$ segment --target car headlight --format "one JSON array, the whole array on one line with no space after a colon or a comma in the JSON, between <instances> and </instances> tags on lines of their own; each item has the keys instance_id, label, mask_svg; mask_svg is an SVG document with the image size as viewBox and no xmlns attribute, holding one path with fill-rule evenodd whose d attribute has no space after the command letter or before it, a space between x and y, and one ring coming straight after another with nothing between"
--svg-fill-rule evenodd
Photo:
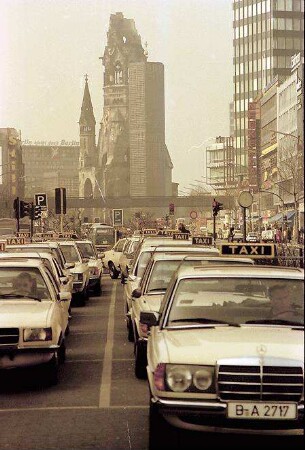
<instances>
[{"instance_id":1,"label":"car headlight","mask_svg":"<svg viewBox=\"0 0 305 450\"><path fill-rule=\"evenodd\" d=\"M204 391L208 390L212 383L213 379L213 378L212 374L210 370L203 368L205 369L200 369L195 372L193 376L193 383L195 387L199 390Z\"/></svg>"},{"instance_id":2,"label":"car headlight","mask_svg":"<svg viewBox=\"0 0 305 450\"><path fill-rule=\"evenodd\" d=\"M214 381L215 377L215 368L212 366L178 365L167 364L166 367L166 375L165 375L167 390L175 392L202 392L215 393L215 385Z\"/></svg>"},{"instance_id":3,"label":"car headlight","mask_svg":"<svg viewBox=\"0 0 305 450\"><path fill-rule=\"evenodd\" d=\"M192 376L191 372L187 367L181 366L174 366L170 368L169 368L167 372L166 380L169 387L172 391L177 392L183 392L187 390L191 385L192 381Z\"/></svg>"},{"instance_id":4,"label":"car headlight","mask_svg":"<svg viewBox=\"0 0 305 450\"><path fill-rule=\"evenodd\" d=\"M43 341L48 341L52 340L52 328L25 328L23 332L23 338L24 342Z\"/></svg>"}]
</instances>

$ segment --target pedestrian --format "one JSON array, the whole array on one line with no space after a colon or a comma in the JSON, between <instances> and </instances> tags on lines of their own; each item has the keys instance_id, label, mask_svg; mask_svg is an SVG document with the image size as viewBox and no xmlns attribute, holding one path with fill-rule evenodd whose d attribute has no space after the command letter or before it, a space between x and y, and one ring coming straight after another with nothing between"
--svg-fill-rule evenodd
<instances>
[{"instance_id":1,"label":"pedestrian","mask_svg":"<svg viewBox=\"0 0 305 450\"><path fill-rule=\"evenodd\" d=\"M276 238L276 243L278 243L278 244L282 242L282 232L280 228L278 228L277 227L275 236Z\"/></svg>"},{"instance_id":2,"label":"pedestrian","mask_svg":"<svg viewBox=\"0 0 305 450\"><path fill-rule=\"evenodd\" d=\"M287 239L288 243L290 243L292 238L292 232L291 228L288 228L287 231Z\"/></svg>"},{"instance_id":3,"label":"pedestrian","mask_svg":"<svg viewBox=\"0 0 305 450\"><path fill-rule=\"evenodd\" d=\"M179 232L187 234L190 234L190 232L185 226L183 223L179 223L178 228Z\"/></svg>"},{"instance_id":4,"label":"pedestrian","mask_svg":"<svg viewBox=\"0 0 305 450\"><path fill-rule=\"evenodd\" d=\"M228 242L233 242L234 238L235 231L234 227L230 227L228 238Z\"/></svg>"}]
</instances>

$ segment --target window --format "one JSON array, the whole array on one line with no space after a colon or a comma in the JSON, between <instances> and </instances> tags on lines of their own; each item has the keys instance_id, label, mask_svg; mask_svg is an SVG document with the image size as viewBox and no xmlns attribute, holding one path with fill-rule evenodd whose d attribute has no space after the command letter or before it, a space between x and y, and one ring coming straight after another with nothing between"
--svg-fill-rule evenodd
<instances>
[{"instance_id":1,"label":"window","mask_svg":"<svg viewBox=\"0 0 305 450\"><path fill-rule=\"evenodd\" d=\"M301 29L301 23L300 19L293 19L293 30L296 31L300 31Z\"/></svg>"},{"instance_id":2,"label":"window","mask_svg":"<svg viewBox=\"0 0 305 450\"><path fill-rule=\"evenodd\" d=\"M267 0L266 3L266 12L270 12L271 10L271 0Z\"/></svg>"},{"instance_id":3,"label":"window","mask_svg":"<svg viewBox=\"0 0 305 450\"><path fill-rule=\"evenodd\" d=\"M244 25L244 37L247 37L248 35L248 26L246 25Z\"/></svg>"},{"instance_id":4,"label":"window","mask_svg":"<svg viewBox=\"0 0 305 450\"><path fill-rule=\"evenodd\" d=\"M291 38L286 38L286 49L293 49L293 39Z\"/></svg>"},{"instance_id":5,"label":"window","mask_svg":"<svg viewBox=\"0 0 305 450\"><path fill-rule=\"evenodd\" d=\"M277 0L277 10L280 11L285 11L285 0Z\"/></svg>"},{"instance_id":6,"label":"window","mask_svg":"<svg viewBox=\"0 0 305 450\"><path fill-rule=\"evenodd\" d=\"M277 48L280 49L286 49L286 47L285 38L283 37L279 37L277 41L278 43L278 44Z\"/></svg>"},{"instance_id":7,"label":"window","mask_svg":"<svg viewBox=\"0 0 305 450\"><path fill-rule=\"evenodd\" d=\"M301 0L294 0L293 5L294 11L299 11L297 12L301 11ZM303 3L303 0L302 1Z\"/></svg>"},{"instance_id":8,"label":"window","mask_svg":"<svg viewBox=\"0 0 305 450\"><path fill-rule=\"evenodd\" d=\"M257 14L260 15L262 10L262 6L260 1L257 5Z\"/></svg>"},{"instance_id":9,"label":"window","mask_svg":"<svg viewBox=\"0 0 305 450\"><path fill-rule=\"evenodd\" d=\"M278 18L277 25L277 29L280 30L285 30L285 19L283 18Z\"/></svg>"},{"instance_id":10,"label":"window","mask_svg":"<svg viewBox=\"0 0 305 450\"><path fill-rule=\"evenodd\" d=\"M255 17L257 14L257 4L253 4L253 16Z\"/></svg>"},{"instance_id":11,"label":"window","mask_svg":"<svg viewBox=\"0 0 305 450\"><path fill-rule=\"evenodd\" d=\"M286 30L290 30L289 31L293 30L293 20L291 18L287 18L286 21Z\"/></svg>"},{"instance_id":12,"label":"window","mask_svg":"<svg viewBox=\"0 0 305 450\"><path fill-rule=\"evenodd\" d=\"M286 0L286 11L292 11L293 9L293 1L291 0Z\"/></svg>"},{"instance_id":13,"label":"window","mask_svg":"<svg viewBox=\"0 0 305 450\"><path fill-rule=\"evenodd\" d=\"M263 15L266 11L266 0L263 0L262 3L262 13Z\"/></svg>"}]
</instances>

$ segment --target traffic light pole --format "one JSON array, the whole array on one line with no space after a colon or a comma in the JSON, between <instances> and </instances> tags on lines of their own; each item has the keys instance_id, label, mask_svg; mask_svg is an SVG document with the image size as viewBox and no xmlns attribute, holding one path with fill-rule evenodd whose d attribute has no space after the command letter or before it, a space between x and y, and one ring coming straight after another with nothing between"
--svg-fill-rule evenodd
<instances>
[{"instance_id":1,"label":"traffic light pole","mask_svg":"<svg viewBox=\"0 0 305 450\"><path fill-rule=\"evenodd\" d=\"M216 246L216 217L217 216L213 215L213 238L214 246Z\"/></svg>"},{"instance_id":2,"label":"traffic light pole","mask_svg":"<svg viewBox=\"0 0 305 450\"><path fill-rule=\"evenodd\" d=\"M246 222L246 212L247 208L244 207L242 208L243 212L243 242L246 242L247 231Z\"/></svg>"}]
</instances>

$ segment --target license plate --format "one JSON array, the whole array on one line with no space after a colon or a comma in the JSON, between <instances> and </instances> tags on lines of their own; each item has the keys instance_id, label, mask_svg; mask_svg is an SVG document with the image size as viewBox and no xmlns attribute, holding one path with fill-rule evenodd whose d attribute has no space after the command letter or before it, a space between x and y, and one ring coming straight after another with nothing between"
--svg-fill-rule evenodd
<instances>
[{"instance_id":1,"label":"license plate","mask_svg":"<svg viewBox=\"0 0 305 450\"><path fill-rule=\"evenodd\" d=\"M264 403L242 402L229 402L227 409L227 417L234 419L249 419L254 420L258 419L269 420L293 420L297 419L297 404L291 403Z\"/></svg>"}]
</instances>

